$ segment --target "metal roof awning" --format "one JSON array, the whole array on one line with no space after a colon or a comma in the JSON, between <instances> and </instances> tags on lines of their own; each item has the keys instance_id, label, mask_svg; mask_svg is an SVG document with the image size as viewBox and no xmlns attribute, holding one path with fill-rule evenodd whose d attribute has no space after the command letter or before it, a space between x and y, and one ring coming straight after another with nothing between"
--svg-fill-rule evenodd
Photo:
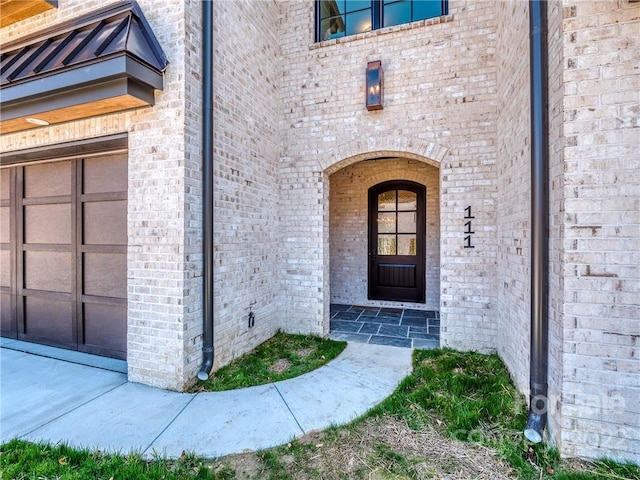
<instances>
[{"instance_id":1,"label":"metal roof awning","mask_svg":"<svg viewBox=\"0 0 640 480\"><path fill-rule=\"evenodd\" d=\"M35 127L39 124L30 123L26 118L41 120L40 124L52 124L140 107L154 105L154 89L163 89L163 75L168 62L159 44L136 2L127 0L12 44L2 46L0 60L0 132L4 134Z\"/></svg>"}]
</instances>

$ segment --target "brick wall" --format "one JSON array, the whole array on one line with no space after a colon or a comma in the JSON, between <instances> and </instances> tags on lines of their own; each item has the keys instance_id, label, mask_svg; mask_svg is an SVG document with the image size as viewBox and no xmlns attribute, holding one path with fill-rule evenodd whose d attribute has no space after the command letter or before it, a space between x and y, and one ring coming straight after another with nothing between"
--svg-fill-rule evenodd
<instances>
[{"instance_id":1,"label":"brick wall","mask_svg":"<svg viewBox=\"0 0 640 480\"><path fill-rule=\"evenodd\" d=\"M563 253L564 223L564 117L562 77L564 65L563 54L562 15L562 1L549 1L547 5L548 21L548 58L549 114L549 292L548 401L547 430L552 441L559 448L561 448L563 368L563 357L564 283L565 269Z\"/></svg>"},{"instance_id":2,"label":"brick wall","mask_svg":"<svg viewBox=\"0 0 640 480\"><path fill-rule=\"evenodd\" d=\"M186 386L191 383L202 362L202 347L201 343L203 308L203 270L202 237L203 233L202 198L202 95L201 78L202 62L200 53L202 48L201 23L202 2L196 0L185 1L184 22L185 41L184 90L185 119L184 150L184 268L183 272L185 304L184 313L184 343L183 360L185 367L183 371L182 384ZM162 6L170 9L171 4Z\"/></svg>"},{"instance_id":3,"label":"brick wall","mask_svg":"<svg viewBox=\"0 0 640 480\"><path fill-rule=\"evenodd\" d=\"M512 377L522 392L529 392L530 298L530 219L531 198L529 79L529 8L527 2L498 2L498 43L497 47L498 119L497 137L498 145L498 181L499 185L497 206L498 214L498 298L496 314L499 318L498 337L498 352L509 368Z\"/></svg>"},{"instance_id":4,"label":"brick wall","mask_svg":"<svg viewBox=\"0 0 640 480\"><path fill-rule=\"evenodd\" d=\"M155 107L93 118L2 137L2 150L7 151L122 132L129 135L128 274L128 353L129 379L160 387L180 390L193 379L201 361L202 295L201 62L201 1L159 3L140 1L142 9L169 60L163 91L157 91ZM277 90L279 75L277 30L279 11L276 2L215 2L215 129L214 140L215 184L214 267L216 368L270 337L278 326L278 190L279 114ZM3 29L3 39L10 40L103 7L105 2L70 0L59 8ZM247 317L250 310L255 313L256 327L248 330Z\"/></svg>"},{"instance_id":5,"label":"brick wall","mask_svg":"<svg viewBox=\"0 0 640 480\"><path fill-rule=\"evenodd\" d=\"M635 399L639 396L640 368L637 360L639 271L638 265L640 210L638 194L638 140L633 128L638 126L638 67L637 59L639 6L625 1L548 3L549 34L550 260L549 285L549 433L563 455L595 458L604 456L638 462L640 413ZM528 248L530 134L528 130L528 8L522 2L501 2L498 12L499 49L498 88L500 103L498 119L498 158L500 187L498 200L500 353L521 391L528 392L529 306L529 253L524 253Z\"/></svg>"},{"instance_id":6,"label":"brick wall","mask_svg":"<svg viewBox=\"0 0 640 480\"><path fill-rule=\"evenodd\" d=\"M282 75L278 39L279 6L276 2L224 1L214 3L214 210L214 265L215 369L272 336L280 324L278 260L281 238L278 211L278 163L280 150L278 89ZM248 328L248 316L251 311L255 316L255 328Z\"/></svg>"},{"instance_id":7,"label":"brick wall","mask_svg":"<svg viewBox=\"0 0 640 480\"><path fill-rule=\"evenodd\" d=\"M0 136L2 152L124 132L128 132L129 151L128 210L128 357L129 379L165 388L181 389L197 368L201 329L201 271L198 250L201 212L198 201L200 187L198 178L199 148L196 130L197 116L186 118L186 105L200 104L198 87L190 80L188 90L183 78L199 68L192 52L197 49L198 36L194 36L194 17L185 15L185 7L197 7L199 2L156 2L141 0L139 4L170 62L165 75L164 90L156 92L156 105L151 107ZM32 33L105 6L105 1L67 0L56 9L4 28L2 34L7 41ZM191 204L188 209L184 206L188 200Z\"/></svg>"},{"instance_id":8,"label":"brick wall","mask_svg":"<svg viewBox=\"0 0 640 480\"><path fill-rule=\"evenodd\" d=\"M330 223L329 230L330 253L331 303L366 305L390 305L390 302L367 300L368 260L367 249L368 189L381 182L398 179L415 181L425 186L427 194L426 205L426 304L403 304L411 308L422 308L430 310L439 310L440 243L439 186L438 168L414 160L398 159L390 159L355 163L330 175Z\"/></svg>"},{"instance_id":9,"label":"brick wall","mask_svg":"<svg viewBox=\"0 0 640 480\"><path fill-rule=\"evenodd\" d=\"M498 226L499 248L498 273L500 280L498 287L499 336L498 351L519 390L529 397L530 322L530 284L531 154L529 72L529 8L526 2L501 2L498 11L499 46L498 75L499 106L498 111L498 155L499 175ZM563 371L562 366L563 273L562 238L564 229L563 206L563 117L561 7L560 2L548 2L549 104L550 187L549 196L550 220L549 241L549 302L548 431L550 440L559 445L560 439Z\"/></svg>"},{"instance_id":10,"label":"brick wall","mask_svg":"<svg viewBox=\"0 0 640 480\"><path fill-rule=\"evenodd\" d=\"M564 112L564 290L563 355L564 377L562 420L562 454L592 457L608 456L640 462L640 439L638 435L640 386L639 338L640 332L638 293L640 289L640 160L638 136L639 117L640 66L640 4L620 0L591 2L567 1L563 2Z\"/></svg>"},{"instance_id":11,"label":"brick wall","mask_svg":"<svg viewBox=\"0 0 640 480\"><path fill-rule=\"evenodd\" d=\"M529 71L529 6L523 2L501 2L498 11L499 38L498 85L500 103L498 120L499 164L500 185L498 214L499 248L499 319L499 353L509 369L515 383L525 395L529 394L530 318L530 283L531 155ZM560 440L563 371L562 366L563 276L562 237L564 229L563 206L564 182L563 151L562 26L561 3L548 1L549 105L549 165L550 171L549 206L550 210L549 251L549 309L548 430L551 441L558 444Z\"/></svg>"},{"instance_id":12,"label":"brick wall","mask_svg":"<svg viewBox=\"0 0 640 480\"><path fill-rule=\"evenodd\" d=\"M325 280L331 274L326 257L329 246L326 229L330 221L325 199L329 175L356 162L377 156L392 156L422 160L440 168L441 295L442 335L444 345L487 351L495 347L496 323L490 309L495 305L495 280L496 242L495 211L496 180L495 163L495 19L493 3L478 1L452 2L449 17L389 28L316 44L313 40L313 6L311 2L286 2L281 27L282 56L285 66L282 91L283 139L281 165L282 225L283 239L282 290L291 328L327 332L328 304ZM385 109L368 113L364 107L364 73L367 61L380 59L385 73ZM474 216L474 249L464 249L465 209L471 205Z\"/></svg>"}]
</instances>

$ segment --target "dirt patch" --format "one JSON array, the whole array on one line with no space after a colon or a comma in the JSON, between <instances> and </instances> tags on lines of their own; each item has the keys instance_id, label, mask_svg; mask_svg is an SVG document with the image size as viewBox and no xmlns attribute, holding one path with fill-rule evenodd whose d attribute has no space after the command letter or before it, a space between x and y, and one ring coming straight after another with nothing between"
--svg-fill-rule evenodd
<instances>
[{"instance_id":1,"label":"dirt patch","mask_svg":"<svg viewBox=\"0 0 640 480\"><path fill-rule=\"evenodd\" d=\"M296 351L296 355L301 359L307 358L314 350L315 349L309 348L305 348Z\"/></svg>"},{"instance_id":2,"label":"dirt patch","mask_svg":"<svg viewBox=\"0 0 640 480\"><path fill-rule=\"evenodd\" d=\"M325 480L351 479L374 480L391 480L415 478L424 479L463 480L495 480L516 478L515 474L507 464L498 458L495 452L478 444L466 443L440 435L434 428L426 427L420 431L411 430L404 421L389 417L368 419L357 427L341 429L336 432L317 432L308 434L298 439L299 443L311 447L298 450L297 455L292 450L278 454L279 462L289 479L302 480L321 478ZM268 477L269 468L262 464L258 454L244 454L226 457L221 461L235 471L238 479L255 479Z\"/></svg>"},{"instance_id":3,"label":"dirt patch","mask_svg":"<svg viewBox=\"0 0 640 480\"><path fill-rule=\"evenodd\" d=\"M320 450L317 458L311 459L324 474L323 478L340 478L341 473L346 474L347 478L369 478L373 479L404 478L403 470L413 473L414 478L467 479L501 479L516 478L509 475L510 468L498 458L494 452L477 444L470 444L444 437L433 429L428 427L418 432L410 429L404 421L389 417L369 420L350 431L344 431L335 442Z\"/></svg>"},{"instance_id":4,"label":"dirt patch","mask_svg":"<svg viewBox=\"0 0 640 480\"><path fill-rule=\"evenodd\" d=\"M271 365L268 369L270 371L276 374L280 374L284 372L290 367L291 367L292 363L290 360L286 359L279 359Z\"/></svg>"},{"instance_id":5,"label":"dirt patch","mask_svg":"<svg viewBox=\"0 0 640 480\"><path fill-rule=\"evenodd\" d=\"M235 478L241 480L259 479L263 468L260 458L255 452L241 454L231 455L209 464L209 468L218 475L214 478ZM233 472L233 477L230 472ZM228 471L229 473L225 476Z\"/></svg>"}]
</instances>

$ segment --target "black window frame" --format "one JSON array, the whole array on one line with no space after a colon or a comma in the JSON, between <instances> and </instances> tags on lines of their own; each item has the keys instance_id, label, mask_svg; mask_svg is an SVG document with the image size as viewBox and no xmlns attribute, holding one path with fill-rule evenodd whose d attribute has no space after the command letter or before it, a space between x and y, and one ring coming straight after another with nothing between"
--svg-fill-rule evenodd
<instances>
[{"instance_id":1,"label":"black window frame","mask_svg":"<svg viewBox=\"0 0 640 480\"><path fill-rule=\"evenodd\" d=\"M371 31L383 28L388 28L383 26L384 20L384 8L385 4L384 0L370 0L372 13L372 26ZM321 6L321 2L324 0L314 0L315 12L315 42L320 42L324 41L322 37L322 27ZM448 0L441 0L441 16L448 15ZM409 0L413 3L421 0ZM346 34L340 38L351 36ZM428 17L431 18L439 18L437 17ZM420 21L418 20L410 20L413 21ZM392 5L396 3L395 1Z\"/></svg>"}]
</instances>

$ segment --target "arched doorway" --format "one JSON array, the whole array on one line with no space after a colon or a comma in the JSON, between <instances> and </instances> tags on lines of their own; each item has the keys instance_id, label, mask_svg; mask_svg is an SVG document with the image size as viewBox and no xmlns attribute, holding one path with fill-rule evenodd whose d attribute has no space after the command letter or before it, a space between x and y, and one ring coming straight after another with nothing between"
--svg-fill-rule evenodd
<instances>
[{"instance_id":1,"label":"arched doorway","mask_svg":"<svg viewBox=\"0 0 640 480\"><path fill-rule=\"evenodd\" d=\"M380 157L353 162L335 171L328 176L329 190L327 226L329 253L327 260L331 304L345 304L376 307L407 308L438 312L440 305L440 172L438 166L399 154L392 157ZM387 295L385 300L378 292L371 296L369 289L369 279L372 251L370 215L377 219L378 214L377 207L369 209L369 192L382 193L376 190L377 186L390 186L394 200L393 213L402 217L416 217L415 235L416 267L411 273L416 279L413 295L392 296ZM411 233L406 226L402 226L393 234L395 242L403 242L402 247L412 248ZM398 192L413 192L416 197L415 210L409 210L408 203L401 198L399 208L396 197ZM418 246L418 230L424 233L422 244ZM391 212L382 210L382 217L388 217ZM377 260L394 260L383 256L377 256ZM396 259L391 262L382 263L400 265ZM391 232L375 232L384 235L391 235ZM407 273L412 267L404 267ZM417 196L423 197L418 203Z\"/></svg>"}]
</instances>

